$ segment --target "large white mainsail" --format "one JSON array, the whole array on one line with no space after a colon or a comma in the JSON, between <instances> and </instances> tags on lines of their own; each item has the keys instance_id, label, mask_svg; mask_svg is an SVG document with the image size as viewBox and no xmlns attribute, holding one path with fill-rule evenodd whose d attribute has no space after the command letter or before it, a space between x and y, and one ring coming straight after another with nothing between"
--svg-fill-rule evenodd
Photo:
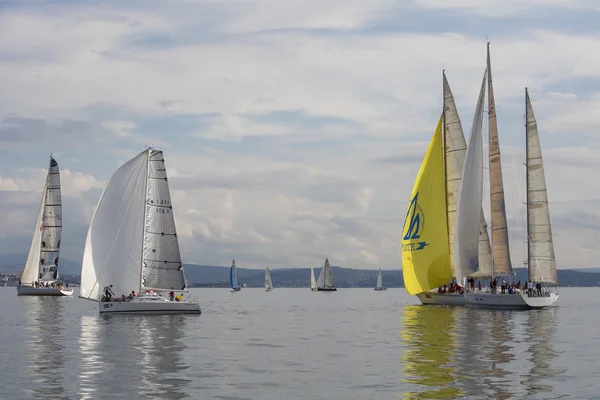
<instances>
[{"instance_id":1,"label":"large white mainsail","mask_svg":"<svg viewBox=\"0 0 600 400\"><path fill-rule=\"evenodd\" d=\"M486 78L486 74L484 73L473 121L467 152L464 162L456 219L454 249L457 282L461 282L469 276L478 270L478 258L481 229L481 207L483 199L483 148L482 131Z\"/></svg>"},{"instance_id":2,"label":"large white mainsail","mask_svg":"<svg viewBox=\"0 0 600 400\"><path fill-rule=\"evenodd\" d=\"M61 197L60 176L58 164L55 159L51 156L48 172L42 196L42 199L27 261L21 277L21 283L29 285L36 281L47 283L55 282L58 278L58 270L59 254L62 226L62 206Z\"/></svg>"},{"instance_id":3,"label":"large white mainsail","mask_svg":"<svg viewBox=\"0 0 600 400\"><path fill-rule=\"evenodd\" d=\"M102 194L89 226L82 265L80 297L99 301L104 287L113 285L113 292L118 295L149 288L160 290L183 290L185 286L185 278L183 272L162 152L151 149L142 152L118 169L112 176Z\"/></svg>"},{"instance_id":4,"label":"large white mainsail","mask_svg":"<svg viewBox=\"0 0 600 400\"><path fill-rule=\"evenodd\" d=\"M142 288L169 289L184 290L186 286L173 212L167 175L162 151L150 150L148 161L147 189L143 255Z\"/></svg>"},{"instance_id":5,"label":"large white mainsail","mask_svg":"<svg viewBox=\"0 0 600 400\"><path fill-rule=\"evenodd\" d=\"M265 282L264 282L266 291L269 291L273 289L273 285L272 283L270 271L268 267L267 267L265 271Z\"/></svg>"},{"instance_id":6,"label":"large white mainsail","mask_svg":"<svg viewBox=\"0 0 600 400\"><path fill-rule=\"evenodd\" d=\"M527 189L527 222L528 262L529 282L542 282L556 284L557 280L556 264L553 243L551 224L541 149L537 124L528 92L526 87L526 145Z\"/></svg>"}]
</instances>

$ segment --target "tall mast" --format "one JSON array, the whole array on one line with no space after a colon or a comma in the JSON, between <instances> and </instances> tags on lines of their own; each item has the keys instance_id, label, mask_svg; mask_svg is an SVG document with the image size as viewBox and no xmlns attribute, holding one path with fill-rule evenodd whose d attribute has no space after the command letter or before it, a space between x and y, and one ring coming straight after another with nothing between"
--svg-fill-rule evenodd
<instances>
[{"instance_id":1,"label":"tall mast","mask_svg":"<svg viewBox=\"0 0 600 400\"><path fill-rule=\"evenodd\" d=\"M140 269L140 274L139 289L138 293L142 291L143 286L144 253L144 248L146 232L146 216L147 212L148 192L148 186L149 166L151 149L150 147L146 150L147 154L146 165L145 181L144 206L144 210L142 240L141 252Z\"/></svg>"},{"instance_id":2,"label":"tall mast","mask_svg":"<svg viewBox=\"0 0 600 400\"><path fill-rule=\"evenodd\" d=\"M529 175L528 171L529 167L529 146L527 138L527 133L528 109L527 105L528 97L528 90L526 86L525 91L525 147L526 185L526 232L527 254L527 259L528 273L531 268L531 252L529 244L530 237L529 214L530 199L529 182Z\"/></svg>"},{"instance_id":3,"label":"tall mast","mask_svg":"<svg viewBox=\"0 0 600 400\"><path fill-rule=\"evenodd\" d=\"M506 215L504 189L503 184L501 160L494 95L493 90L491 64L489 42L487 42L487 51L488 87L488 103L489 121L488 125L489 133L489 162L490 184L490 198L491 220L492 243L493 257L494 262L493 273L501 276L512 275L512 268L510 256Z\"/></svg>"},{"instance_id":4,"label":"tall mast","mask_svg":"<svg viewBox=\"0 0 600 400\"><path fill-rule=\"evenodd\" d=\"M442 143L444 151L443 164L445 191L445 199L447 219L446 227L447 231L447 241L450 257L450 264L453 277L456 277L453 253L453 247L450 242L451 235L448 214L449 209L448 198L448 177L447 154L447 141L448 129L446 123L446 90L447 80L445 74L445 68L442 72L443 78L443 93L442 97L443 101L442 120L443 132L442 139Z\"/></svg>"}]
</instances>

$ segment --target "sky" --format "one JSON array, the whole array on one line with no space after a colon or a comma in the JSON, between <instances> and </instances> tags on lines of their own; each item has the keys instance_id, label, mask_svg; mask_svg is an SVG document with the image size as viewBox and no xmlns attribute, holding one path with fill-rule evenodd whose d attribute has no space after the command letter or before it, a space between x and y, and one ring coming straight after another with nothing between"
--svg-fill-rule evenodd
<instances>
[{"instance_id":1,"label":"sky","mask_svg":"<svg viewBox=\"0 0 600 400\"><path fill-rule=\"evenodd\" d=\"M105 183L119 166L148 146L164 150L183 262L227 266L234 257L239 268L320 267L327 256L332 265L370 269L398 269L401 265L400 236L413 182L442 109L442 69L446 71L461 116L464 132L468 136L486 59L486 41L490 42L513 267L524 266L524 89L528 87L540 130L558 268L598 267L600 256L600 188L598 183L600 86L600 3L590 0L325 0L224 0L116 1L6 0L0 2L0 196L4 218L0 228L0 254L23 254L24 263L30 244L51 152L60 165L64 211L61 257L81 261L88 224ZM489 212L489 194L486 190L484 209Z\"/></svg>"}]
</instances>

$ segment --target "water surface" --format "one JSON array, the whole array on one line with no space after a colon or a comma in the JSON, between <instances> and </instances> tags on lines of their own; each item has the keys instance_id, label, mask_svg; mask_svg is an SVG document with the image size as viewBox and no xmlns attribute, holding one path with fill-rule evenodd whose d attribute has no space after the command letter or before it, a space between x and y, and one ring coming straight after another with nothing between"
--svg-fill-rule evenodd
<instances>
[{"instance_id":1,"label":"water surface","mask_svg":"<svg viewBox=\"0 0 600 400\"><path fill-rule=\"evenodd\" d=\"M600 315L597 311L599 289L562 288L557 307L536 311L493 311L417 305L417 300L398 288L380 292L367 289L341 289L335 293L312 292L308 289L244 289L236 294L224 289L193 289L200 300L203 314L199 316L99 316L96 304L75 297L65 298L17 297L15 288L0 288L2 311L0 334L3 347L0 399L104 399L127 398L163 399L306 399L472 398L491 399L526 398L592 398L598 396L600 377L597 361L600 357Z\"/></svg>"}]
</instances>

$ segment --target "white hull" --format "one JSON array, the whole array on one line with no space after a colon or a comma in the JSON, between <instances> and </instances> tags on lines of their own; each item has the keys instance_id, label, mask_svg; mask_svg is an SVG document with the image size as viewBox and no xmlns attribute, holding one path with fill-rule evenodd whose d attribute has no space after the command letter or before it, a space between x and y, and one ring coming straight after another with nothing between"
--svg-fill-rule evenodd
<instances>
[{"instance_id":1,"label":"white hull","mask_svg":"<svg viewBox=\"0 0 600 400\"><path fill-rule=\"evenodd\" d=\"M416 295L423 305L437 305L460 306L465 306L465 299L464 295L460 294L452 293L433 293L427 292L425 293L420 293Z\"/></svg>"},{"instance_id":2,"label":"white hull","mask_svg":"<svg viewBox=\"0 0 600 400\"><path fill-rule=\"evenodd\" d=\"M201 314L200 305L195 301L170 301L161 297L151 298L153 297L145 298L141 297L128 302L115 301L113 302L99 302L99 312L102 314L106 313L115 314L123 313L126 314L157 314L161 315L168 314Z\"/></svg>"},{"instance_id":3,"label":"white hull","mask_svg":"<svg viewBox=\"0 0 600 400\"><path fill-rule=\"evenodd\" d=\"M525 293L507 294L475 293L467 293L466 298L466 306L470 307L481 308L495 309L518 310L537 309L550 306L558 300L559 296L557 293L550 293L546 296L530 297Z\"/></svg>"},{"instance_id":4,"label":"white hull","mask_svg":"<svg viewBox=\"0 0 600 400\"><path fill-rule=\"evenodd\" d=\"M19 296L69 296L73 294L73 289L62 289L41 287L21 286L17 286L17 292Z\"/></svg>"}]
</instances>

